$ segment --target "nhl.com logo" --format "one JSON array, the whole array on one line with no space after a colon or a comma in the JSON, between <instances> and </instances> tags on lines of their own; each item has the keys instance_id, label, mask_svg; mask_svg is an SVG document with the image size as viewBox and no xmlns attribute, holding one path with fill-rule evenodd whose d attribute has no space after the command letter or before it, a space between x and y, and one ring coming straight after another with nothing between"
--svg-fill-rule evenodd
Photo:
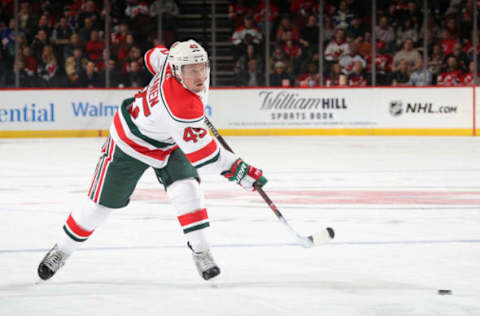
<instances>
[{"instance_id":1,"label":"nhl.com logo","mask_svg":"<svg viewBox=\"0 0 480 316\"><path fill-rule=\"evenodd\" d=\"M390 102L390 114L393 116L400 116L403 112L403 102L400 100L395 100Z\"/></svg>"}]
</instances>

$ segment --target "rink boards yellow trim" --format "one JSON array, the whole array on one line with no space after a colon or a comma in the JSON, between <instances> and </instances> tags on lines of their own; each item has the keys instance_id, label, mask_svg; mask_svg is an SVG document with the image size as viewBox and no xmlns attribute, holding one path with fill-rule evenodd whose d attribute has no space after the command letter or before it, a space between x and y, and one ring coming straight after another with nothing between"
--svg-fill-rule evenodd
<instances>
[{"instance_id":1,"label":"rink boards yellow trim","mask_svg":"<svg viewBox=\"0 0 480 316\"><path fill-rule=\"evenodd\" d=\"M68 138L77 137L100 137L108 135L109 130L53 130L31 131L15 131L0 131L0 138L60 138L64 137Z\"/></svg>"},{"instance_id":2,"label":"rink boards yellow trim","mask_svg":"<svg viewBox=\"0 0 480 316\"><path fill-rule=\"evenodd\" d=\"M470 128L462 129L397 129L387 128L371 129L365 128L361 129L357 128L351 129L227 129L219 130L220 133L225 136L291 136L312 135L335 136L472 136L474 131Z\"/></svg>"},{"instance_id":3,"label":"rink boards yellow trim","mask_svg":"<svg viewBox=\"0 0 480 316\"><path fill-rule=\"evenodd\" d=\"M335 136L474 136L474 129L393 129L389 128L384 129L352 128L354 129L220 129L219 132L225 136L293 136L312 135ZM109 130L46 130L42 131L0 131L0 138L51 138L58 137L103 137L108 135ZM475 134L480 135L480 130L477 130Z\"/></svg>"}]
</instances>

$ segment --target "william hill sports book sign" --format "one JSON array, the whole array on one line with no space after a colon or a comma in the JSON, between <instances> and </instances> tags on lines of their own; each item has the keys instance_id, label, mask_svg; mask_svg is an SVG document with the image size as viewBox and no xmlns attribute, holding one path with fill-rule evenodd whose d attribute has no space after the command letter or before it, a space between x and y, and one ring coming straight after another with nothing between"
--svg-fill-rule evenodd
<instances>
[{"instance_id":1,"label":"william hill sports book sign","mask_svg":"<svg viewBox=\"0 0 480 316\"><path fill-rule=\"evenodd\" d=\"M354 135L473 135L473 87L462 88L361 88L339 89L252 89L214 90L209 99L211 118L226 135L303 135L307 134Z\"/></svg>"},{"instance_id":2,"label":"william hill sports book sign","mask_svg":"<svg viewBox=\"0 0 480 316\"><path fill-rule=\"evenodd\" d=\"M219 130L225 135L473 135L476 130L476 122L480 122L480 107L475 97L480 91L474 94L474 87L436 88L383 88L315 89L211 89L205 112ZM107 134L113 117L122 100L135 94L138 89L92 89L52 90L4 90L0 102L0 137L57 137L102 136Z\"/></svg>"}]
</instances>

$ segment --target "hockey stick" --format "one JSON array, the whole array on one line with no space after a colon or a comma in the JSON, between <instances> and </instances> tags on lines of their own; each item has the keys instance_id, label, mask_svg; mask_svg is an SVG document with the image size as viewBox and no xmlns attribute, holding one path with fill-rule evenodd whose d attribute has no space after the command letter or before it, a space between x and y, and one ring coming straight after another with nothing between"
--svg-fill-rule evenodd
<instances>
[{"instance_id":1,"label":"hockey stick","mask_svg":"<svg viewBox=\"0 0 480 316\"><path fill-rule=\"evenodd\" d=\"M261 187L256 187L256 189L264 200L280 221L281 223L285 225L288 230L292 235L296 239L297 243L303 247L307 248L325 243L333 239L335 234L333 229L329 226L321 231L309 236L305 237L300 235L293 229L273 202ZM207 117L205 117L205 123L212 132L213 134L225 149L233 153L233 151Z\"/></svg>"}]
</instances>

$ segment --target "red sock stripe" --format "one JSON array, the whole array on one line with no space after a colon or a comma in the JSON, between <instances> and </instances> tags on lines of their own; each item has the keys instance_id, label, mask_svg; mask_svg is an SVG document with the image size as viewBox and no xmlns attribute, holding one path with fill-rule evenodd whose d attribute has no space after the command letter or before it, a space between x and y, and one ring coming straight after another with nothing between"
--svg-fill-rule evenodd
<instances>
[{"instance_id":1,"label":"red sock stripe","mask_svg":"<svg viewBox=\"0 0 480 316\"><path fill-rule=\"evenodd\" d=\"M84 229L77 225L71 214L70 215L67 220L66 224L70 230L78 236L81 237L88 237L93 233L93 229L92 231L88 231Z\"/></svg>"},{"instance_id":2,"label":"red sock stripe","mask_svg":"<svg viewBox=\"0 0 480 316\"><path fill-rule=\"evenodd\" d=\"M206 209L201 209L190 213L179 216L178 217L179 223L183 226L189 225L203 220L208 219L208 215Z\"/></svg>"}]
</instances>

